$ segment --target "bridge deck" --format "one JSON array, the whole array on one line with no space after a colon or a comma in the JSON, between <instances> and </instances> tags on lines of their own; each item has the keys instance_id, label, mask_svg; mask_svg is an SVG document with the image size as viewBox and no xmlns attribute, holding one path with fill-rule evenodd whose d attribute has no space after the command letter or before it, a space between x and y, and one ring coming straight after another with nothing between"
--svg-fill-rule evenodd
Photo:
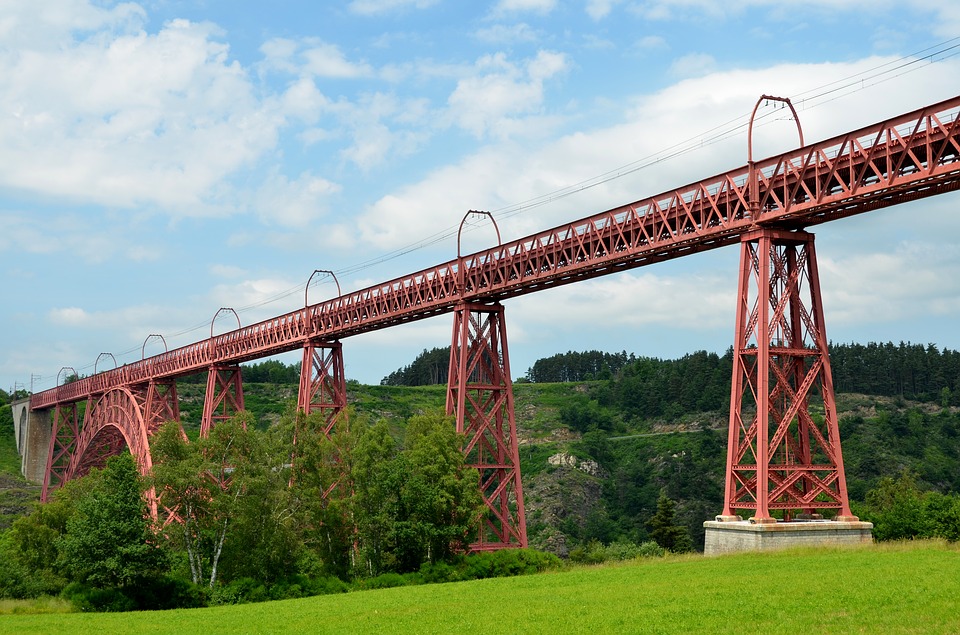
<instances>
[{"instance_id":1,"label":"bridge deck","mask_svg":"<svg viewBox=\"0 0 960 635\"><path fill-rule=\"evenodd\" d=\"M895 118L736 169L729 172L370 287L33 395L32 410L76 402L112 389L191 374L218 364L233 364L301 348L310 340L330 341L448 312L460 301L494 301L633 268L737 242L744 233L759 226L799 228L960 189L960 96Z\"/></svg>"}]
</instances>

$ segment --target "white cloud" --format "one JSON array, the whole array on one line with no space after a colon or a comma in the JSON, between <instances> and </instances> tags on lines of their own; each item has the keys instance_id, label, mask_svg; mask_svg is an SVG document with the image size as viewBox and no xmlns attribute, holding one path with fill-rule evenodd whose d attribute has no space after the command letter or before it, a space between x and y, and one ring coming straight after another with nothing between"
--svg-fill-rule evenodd
<instances>
[{"instance_id":1,"label":"white cloud","mask_svg":"<svg viewBox=\"0 0 960 635\"><path fill-rule=\"evenodd\" d=\"M641 38L634 43L634 48L643 51L660 50L669 48L666 40L662 36L654 35L649 35Z\"/></svg>"},{"instance_id":2,"label":"white cloud","mask_svg":"<svg viewBox=\"0 0 960 635\"><path fill-rule=\"evenodd\" d=\"M705 16L712 20L722 20L739 19L748 13L757 20L773 19L782 22L796 23L812 13L827 15L846 14L857 20L859 14L877 14L900 8L904 3L893 0L768 0L726 0L722 2L715 0L641 0L630 5L630 11L647 20L678 20L701 19ZM912 12L929 12L935 35L946 38L954 37L960 29L960 6L953 2L930 3L923 0L907 0ZM602 2L608 0L588 0Z\"/></svg>"},{"instance_id":3,"label":"white cloud","mask_svg":"<svg viewBox=\"0 0 960 635\"><path fill-rule=\"evenodd\" d=\"M268 113L252 94L252 87L242 68L229 60L227 46L214 40L217 31L213 26L178 20L165 24L157 34L97 32L82 40L63 35L55 48L45 45L22 50L16 55L0 54L0 114L0 140L5 150L0 156L0 187L116 207L158 206L182 215L226 213L214 190L221 181L274 146L280 119Z\"/></svg>"},{"instance_id":4,"label":"white cloud","mask_svg":"<svg viewBox=\"0 0 960 635\"><path fill-rule=\"evenodd\" d=\"M75 307L67 307L65 308L56 308L51 310L49 314L49 319L54 325L63 326L85 326L91 323L91 315L81 308Z\"/></svg>"},{"instance_id":5,"label":"white cloud","mask_svg":"<svg viewBox=\"0 0 960 635\"><path fill-rule=\"evenodd\" d=\"M294 281L287 278L275 277L266 277L245 280L231 284L219 284L213 287L208 295L209 307L232 307L238 314L243 327L302 307L304 302L304 292L306 281ZM237 327L234 321L228 328L228 322L224 321L222 330L229 330ZM212 320L216 310L210 310L208 320Z\"/></svg>"},{"instance_id":6,"label":"white cloud","mask_svg":"<svg viewBox=\"0 0 960 635\"><path fill-rule=\"evenodd\" d=\"M210 271L215 277L230 278L237 278L246 275L246 270L234 265L214 264L210 266Z\"/></svg>"},{"instance_id":7,"label":"white cloud","mask_svg":"<svg viewBox=\"0 0 960 635\"><path fill-rule=\"evenodd\" d=\"M86 218L78 214L31 215L20 213L0 213L0 253L6 251L48 256L64 254L88 263L101 263L119 256L135 262L158 260L164 254L163 248L155 243L144 242L142 231L137 228L136 219L125 219L133 222L116 222L104 225L93 224Z\"/></svg>"},{"instance_id":8,"label":"white cloud","mask_svg":"<svg viewBox=\"0 0 960 635\"><path fill-rule=\"evenodd\" d=\"M428 8L438 3L440 0L352 0L348 5L349 10L354 13L367 16L377 15L403 9L412 8L420 10Z\"/></svg>"},{"instance_id":9,"label":"white cloud","mask_svg":"<svg viewBox=\"0 0 960 635\"><path fill-rule=\"evenodd\" d=\"M699 53L692 53L680 57L674 60L670 66L669 71L674 77L683 78L707 75L716 68L716 61L711 55Z\"/></svg>"},{"instance_id":10,"label":"white cloud","mask_svg":"<svg viewBox=\"0 0 960 635\"><path fill-rule=\"evenodd\" d=\"M622 0L587 0L585 11L593 20L598 21L609 15L613 8L613 7L622 2Z\"/></svg>"},{"instance_id":11,"label":"white cloud","mask_svg":"<svg viewBox=\"0 0 960 635\"><path fill-rule=\"evenodd\" d=\"M705 275L660 275L652 273L627 273L562 287L532 298L520 298L511 304L511 317L520 320L528 330L538 331L548 324L565 332L574 332L592 326L602 314L605 326L635 328L653 325L667 326L672 328L703 329L733 327L736 292L735 267L728 272L715 272ZM562 316L562 321L558 325L557 316Z\"/></svg>"},{"instance_id":12,"label":"white cloud","mask_svg":"<svg viewBox=\"0 0 960 635\"><path fill-rule=\"evenodd\" d=\"M273 38L261 45L260 50L264 57L260 65L262 71L277 71L293 74L324 78L349 79L368 77L374 74L373 68L365 62L350 61L338 45L315 38L305 38L301 40L294 40L287 38Z\"/></svg>"},{"instance_id":13,"label":"white cloud","mask_svg":"<svg viewBox=\"0 0 960 635\"><path fill-rule=\"evenodd\" d=\"M325 214L329 206L328 199L341 190L340 186L308 172L304 172L296 179L292 181L283 175L275 173L265 179L255 197L255 206L260 217L266 225L276 224L289 227L305 227Z\"/></svg>"},{"instance_id":14,"label":"white cloud","mask_svg":"<svg viewBox=\"0 0 960 635\"><path fill-rule=\"evenodd\" d=\"M316 124L320 117L330 106L330 102L318 89L312 78L302 77L287 87L281 98L282 112L289 117L297 119L308 125Z\"/></svg>"},{"instance_id":15,"label":"white cloud","mask_svg":"<svg viewBox=\"0 0 960 635\"><path fill-rule=\"evenodd\" d=\"M849 64L780 65L760 70L736 70L683 81L657 93L624 101L623 111L612 113L610 126L576 133L545 143L498 140L453 164L433 171L420 181L396 190L376 202L357 219L362 241L384 251L418 242L423 236L446 228L456 228L466 209L495 210L540 197L612 170L625 176L540 207L530 207L523 213L498 220L505 241L676 187L746 164L745 133L714 144L710 135L694 136L730 121L745 121L758 97L758 85L773 94L795 95L823 83L857 74L886 60L868 59ZM823 139L950 96L946 84L937 92L928 90L932 80L960 69L958 64L930 67L899 79L895 91L883 83L814 108L808 103L797 103L807 142ZM755 131L754 152L757 158L797 147L797 131L793 120L764 119ZM508 117L493 108L484 113L465 112L462 124L482 131ZM500 64L497 80L517 82L518 69L501 58L487 61L488 65ZM695 150L671 161L659 160L672 154L678 141ZM632 171L636 164L650 164L644 170ZM915 97L923 86L923 104Z\"/></svg>"},{"instance_id":16,"label":"white cloud","mask_svg":"<svg viewBox=\"0 0 960 635\"><path fill-rule=\"evenodd\" d=\"M121 2L110 8L97 6L85 0L46 0L39 4L32 0L5 0L0 18L0 42L10 49L24 47L54 51L58 49L60 41L73 35L104 30L119 32L137 32L146 20L146 13L140 5L129 2Z\"/></svg>"},{"instance_id":17,"label":"white cloud","mask_svg":"<svg viewBox=\"0 0 960 635\"><path fill-rule=\"evenodd\" d=\"M500 0L495 6L493 11L494 15L501 15L509 13L522 12L532 12L546 15L556 8L556 0Z\"/></svg>"},{"instance_id":18,"label":"white cloud","mask_svg":"<svg viewBox=\"0 0 960 635\"><path fill-rule=\"evenodd\" d=\"M535 113L541 109L544 98L544 81L564 71L568 66L567 58L563 54L540 50L534 59L528 61L522 66L513 63L502 53L485 56L477 61L475 74L460 80L448 100L451 115L457 124L479 138L489 135L502 136L517 129L511 125L519 116Z\"/></svg>"},{"instance_id":19,"label":"white cloud","mask_svg":"<svg viewBox=\"0 0 960 635\"><path fill-rule=\"evenodd\" d=\"M338 46L321 42L316 43L300 53L305 60L304 69L315 76L329 78L356 78L370 76L373 72L373 68L363 62L349 62Z\"/></svg>"},{"instance_id":20,"label":"white cloud","mask_svg":"<svg viewBox=\"0 0 960 635\"><path fill-rule=\"evenodd\" d=\"M52 308L46 318L53 325L77 338L88 340L103 341L106 345L130 347L126 350L113 349L117 361L140 359L142 346L150 334L161 334L170 349L175 346L175 336L171 336L180 324L195 323L198 318L196 306L185 306L181 307L144 304L91 311L77 307ZM148 342L147 355L163 351L161 345L159 350L151 352ZM96 356L88 361L91 368ZM83 361L72 357L77 364ZM78 371L83 372L78 365Z\"/></svg>"},{"instance_id":21,"label":"white cloud","mask_svg":"<svg viewBox=\"0 0 960 635\"><path fill-rule=\"evenodd\" d=\"M829 311L831 322L840 325L862 325L960 313L960 277L953 275L943 275L943 271L960 271L960 247L926 242L903 242L883 251L835 255L828 255L818 252L821 279L830 282L823 284L824 304Z\"/></svg>"},{"instance_id":22,"label":"white cloud","mask_svg":"<svg viewBox=\"0 0 960 635\"><path fill-rule=\"evenodd\" d=\"M510 44L522 42L535 42L538 38L536 32L527 24L522 22L510 25L497 24L487 28L480 29L475 33L475 37L479 40L484 42L497 44L502 43L506 43Z\"/></svg>"}]
</instances>

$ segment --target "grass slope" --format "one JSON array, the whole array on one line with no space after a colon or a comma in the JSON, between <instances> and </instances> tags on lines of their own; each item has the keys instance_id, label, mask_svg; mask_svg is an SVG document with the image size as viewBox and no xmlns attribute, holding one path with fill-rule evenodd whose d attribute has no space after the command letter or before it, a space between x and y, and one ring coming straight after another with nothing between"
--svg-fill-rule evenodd
<instances>
[{"instance_id":1,"label":"grass slope","mask_svg":"<svg viewBox=\"0 0 960 635\"><path fill-rule=\"evenodd\" d=\"M740 554L716 558L688 556L522 577L391 589L251 605L151 613L99 614L8 615L0 617L0 633L103 632L146 633L460 633L612 633L773 632L796 633L959 633L960 549L940 543L921 542L859 548Z\"/></svg>"}]
</instances>

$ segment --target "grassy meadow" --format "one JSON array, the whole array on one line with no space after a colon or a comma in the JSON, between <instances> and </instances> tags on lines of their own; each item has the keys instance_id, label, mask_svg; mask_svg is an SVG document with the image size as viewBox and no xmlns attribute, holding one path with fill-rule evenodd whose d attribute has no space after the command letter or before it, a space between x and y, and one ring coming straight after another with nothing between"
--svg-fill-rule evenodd
<instances>
[{"instance_id":1,"label":"grassy meadow","mask_svg":"<svg viewBox=\"0 0 960 635\"><path fill-rule=\"evenodd\" d=\"M388 589L248 605L149 613L0 615L0 633L298 633L592 633L722 633L747 632L818 633L960 633L960 546L934 542L915 542L853 548L829 548L771 553L752 553L710 558L695 555L641 560L623 564L579 568L531 576Z\"/></svg>"}]
</instances>

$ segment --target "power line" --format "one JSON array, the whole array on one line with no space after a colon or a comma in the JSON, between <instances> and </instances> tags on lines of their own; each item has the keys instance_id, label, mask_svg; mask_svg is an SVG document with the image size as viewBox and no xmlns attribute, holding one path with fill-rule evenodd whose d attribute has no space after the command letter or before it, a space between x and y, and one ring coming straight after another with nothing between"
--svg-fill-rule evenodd
<instances>
[{"instance_id":1,"label":"power line","mask_svg":"<svg viewBox=\"0 0 960 635\"><path fill-rule=\"evenodd\" d=\"M491 214L500 219L509 218L599 186L742 134L748 126L749 118L745 113L650 154L582 181L509 205L491 210ZM923 68L922 62L937 63L960 55L960 37L955 37L927 47L915 52L833 81L813 87L791 96L791 101L799 108L808 110L822 106L884 82L891 81ZM457 235L459 224L438 231L412 243L369 259L346 266L334 272L341 281L370 268L448 240ZM259 301L235 309L238 313L247 313L304 292L304 285L298 285L276 293ZM784 118L774 116L780 114L780 109L769 109L758 113L754 127L762 127ZM171 340L207 327L211 322L202 322L170 334ZM122 357L133 354L141 347L133 347L117 354ZM37 375L35 381L47 383L51 378ZM94 369L93 363L79 368L77 372ZM479 225L467 222L465 230L470 231ZM322 277L310 285L314 288L324 281Z\"/></svg>"}]
</instances>

